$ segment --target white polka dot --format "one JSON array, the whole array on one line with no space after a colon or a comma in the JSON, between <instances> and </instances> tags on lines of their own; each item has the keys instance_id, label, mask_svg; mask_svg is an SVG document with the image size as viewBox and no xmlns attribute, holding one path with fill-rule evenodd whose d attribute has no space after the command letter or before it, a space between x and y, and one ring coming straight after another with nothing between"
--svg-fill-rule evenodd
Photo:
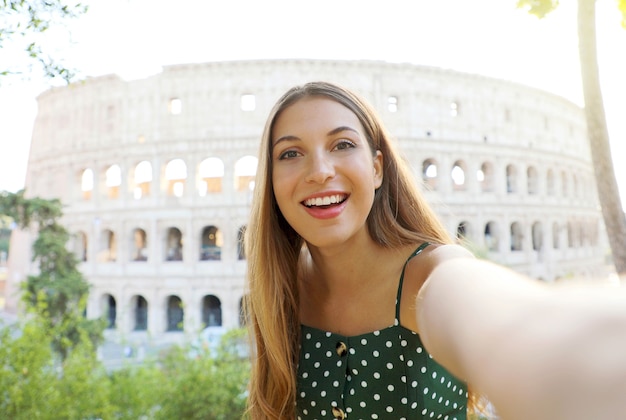
<instances>
[{"instance_id":1,"label":"white polka dot","mask_svg":"<svg viewBox=\"0 0 626 420\"><path fill-rule=\"evenodd\" d=\"M319 362L315 362L314 365L315 368L319 368L320 366L320 362L318 361Z\"/></svg>"},{"instance_id":2,"label":"white polka dot","mask_svg":"<svg viewBox=\"0 0 626 420\"><path fill-rule=\"evenodd\" d=\"M376 414L372 414L371 417L373 419L378 419L378 415Z\"/></svg>"},{"instance_id":3,"label":"white polka dot","mask_svg":"<svg viewBox=\"0 0 626 420\"><path fill-rule=\"evenodd\" d=\"M324 377L328 377L330 373L329 371L324 371L323 375Z\"/></svg>"},{"instance_id":4,"label":"white polka dot","mask_svg":"<svg viewBox=\"0 0 626 420\"><path fill-rule=\"evenodd\" d=\"M380 335L380 331L378 330L376 331L374 331L373 334L374 336L378 336Z\"/></svg>"},{"instance_id":5,"label":"white polka dot","mask_svg":"<svg viewBox=\"0 0 626 420\"><path fill-rule=\"evenodd\" d=\"M423 350L422 347L417 347L416 351L418 352L416 353L422 353Z\"/></svg>"},{"instance_id":6,"label":"white polka dot","mask_svg":"<svg viewBox=\"0 0 626 420\"><path fill-rule=\"evenodd\" d=\"M360 404L360 405L362 408L366 407L366 405L365 401L361 401Z\"/></svg>"},{"instance_id":7,"label":"white polka dot","mask_svg":"<svg viewBox=\"0 0 626 420\"><path fill-rule=\"evenodd\" d=\"M367 387L367 383L366 381L362 381L361 384L362 387L365 388Z\"/></svg>"},{"instance_id":8,"label":"white polka dot","mask_svg":"<svg viewBox=\"0 0 626 420\"><path fill-rule=\"evenodd\" d=\"M426 367L423 367L420 369L421 373L426 373L427 370Z\"/></svg>"},{"instance_id":9,"label":"white polka dot","mask_svg":"<svg viewBox=\"0 0 626 420\"><path fill-rule=\"evenodd\" d=\"M413 362L412 360L408 360L407 362L407 366L410 367L412 367L414 363Z\"/></svg>"},{"instance_id":10,"label":"white polka dot","mask_svg":"<svg viewBox=\"0 0 626 420\"><path fill-rule=\"evenodd\" d=\"M395 389L393 385L389 384L391 385L388 385L387 389L391 392L395 390L393 389Z\"/></svg>"},{"instance_id":11,"label":"white polka dot","mask_svg":"<svg viewBox=\"0 0 626 420\"><path fill-rule=\"evenodd\" d=\"M326 391L321 391L320 395L323 397L327 396L326 395Z\"/></svg>"},{"instance_id":12,"label":"white polka dot","mask_svg":"<svg viewBox=\"0 0 626 420\"><path fill-rule=\"evenodd\" d=\"M310 353L305 353L304 357L305 359L309 359L310 357Z\"/></svg>"},{"instance_id":13,"label":"white polka dot","mask_svg":"<svg viewBox=\"0 0 626 420\"><path fill-rule=\"evenodd\" d=\"M392 370L393 368L393 364L390 362L389 361L386 365L387 369Z\"/></svg>"},{"instance_id":14,"label":"white polka dot","mask_svg":"<svg viewBox=\"0 0 626 420\"><path fill-rule=\"evenodd\" d=\"M437 373L435 372L432 373L432 378L435 379L437 377Z\"/></svg>"},{"instance_id":15,"label":"white polka dot","mask_svg":"<svg viewBox=\"0 0 626 420\"><path fill-rule=\"evenodd\" d=\"M423 391L424 395L427 395L429 391L428 387L425 387Z\"/></svg>"},{"instance_id":16,"label":"white polka dot","mask_svg":"<svg viewBox=\"0 0 626 420\"><path fill-rule=\"evenodd\" d=\"M408 343L407 342L407 341L403 339L402 341L401 339L401 345L402 347L406 347Z\"/></svg>"},{"instance_id":17,"label":"white polka dot","mask_svg":"<svg viewBox=\"0 0 626 420\"><path fill-rule=\"evenodd\" d=\"M308 379L308 374L307 372L303 372L302 377L306 379L307 377Z\"/></svg>"},{"instance_id":18,"label":"white polka dot","mask_svg":"<svg viewBox=\"0 0 626 420\"><path fill-rule=\"evenodd\" d=\"M302 398L306 397L306 393L305 392L301 392L301 395L300 393L301 398Z\"/></svg>"},{"instance_id":19,"label":"white polka dot","mask_svg":"<svg viewBox=\"0 0 626 420\"><path fill-rule=\"evenodd\" d=\"M404 406L405 405L408 403L408 399L405 397L404 396L401 400L401 402Z\"/></svg>"},{"instance_id":20,"label":"white polka dot","mask_svg":"<svg viewBox=\"0 0 626 420\"><path fill-rule=\"evenodd\" d=\"M402 375L401 377L401 381L404 383L406 383L407 379L405 375Z\"/></svg>"},{"instance_id":21,"label":"white polka dot","mask_svg":"<svg viewBox=\"0 0 626 420\"><path fill-rule=\"evenodd\" d=\"M367 339L363 338L361 340L361 344L365 346L366 344L367 346Z\"/></svg>"},{"instance_id":22,"label":"white polka dot","mask_svg":"<svg viewBox=\"0 0 626 420\"><path fill-rule=\"evenodd\" d=\"M381 397L380 396L379 394L374 394L373 398L375 399L373 400L379 401Z\"/></svg>"},{"instance_id":23,"label":"white polka dot","mask_svg":"<svg viewBox=\"0 0 626 420\"><path fill-rule=\"evenodd\" d=\"M313 381L311 384L311 385L314 389L317 385L317 381Z\"/></svg>"},{"instance_id":24,"label":"white polka dot","mask_svg":"<svg viewBox=\"0 0 626 420\"><path fill-rule=\"evenodd\" d=\"M417 404L418 403L414 402L411 404L411 408L413 409L417 408Z\"/></svg>"},{"instance_id":25,"label":"white polka dot","mask_svg":"<svg viewBox=\"0 0 626 420\"><path fill-rule=\"evenodd\" d=\"M394 344L390 341L388 341L385 343L386 347L391 348L393 345Z\"/></svg>"},{"instance_id":26,"label":"white polka dot","mask_svg":"<svg viewBox=\"0 0 626 420\"><path fill-rule=\"evenodd\" d=\"M316 404L316 401L312 400L314 401L310 401L312 402L310 403L313 408Z\"/></svg>"},{"instance_id":27,"label":"white polka dot","mask_svg":"<svg viewBox=\"0 0 626 420\"><path fill-rule=\"evenodd\" d=\"M376 351L372 351L374 352L372 353L374 357L377 357L375 358L379 357L379 352L375 350Z\"/></svg>"},{"instance_id":28,"label":"white polka dot","mask_svg":"<svg viewBox=\"0 0 626 420\"><path fill-rule=\"evenodd\" d=\"M308 332L305 336L307 340L311 339L311 334L309 333Z\"/></svg>"},{"instance_id":29,"label":"white polka dot","mask_svg":"<svg viewBox=\"0 0 626 420\"><path fill-rule=\"evenodd\" d=\"M326 357L330 357L332 356L332 352L331 351L327 351L326 353Z\"/></svg>"},{"instance_id":30,"label":"white polka dot","mask_svg":"<svg viewBox=\"0 0 626 420\"><path fill-rule=\"evenodd\" d=\"M393 407L389 406L387 406L386 409L387 412L389 413L393 412Z\"/></svg>"},{"instance_id":31,"label":"white polka dot","mask_svg":"<svg viewBox=\"0 0 626 420\"><path fill-rule=\"evenodd\" d=\"M317 348L321 348L321 342L316 342L315 347Z\"/></svg>"},{"instance_id":32,"label":"white polka dot","mask_svg":"<svg viewBox=\"0 0 626 420\"><path fill-rule=\"evenodd\" d=\"M373 376L374 376L375 379L380 379L380 375L381 376L379 372L374 372Z\"/></svg>"},{"instance_id":33,"label":"white polka dot","mask_svg":"<svg viewBox=\"0 0 626 420\"><path fill-rule=\"evenodd\" d=\"M327 332L325 333L326 337L331 337L331 332Z\"/></svg>"},{"instance_id":34,"label":"white polka dot","mask_svg":"<svg viewBox=\"0 0 626 420\"><path fill-rule=\"evenodd\" d=\"M367 366L367 360L363 359L362 361L361 359L361 365L363 366Z\"/></svg>"},{"instance_id":35,"label":"white polka dot","mask_svg":"<svg viewBox=\"0 0 626 420\"><path fill-rule=\"evenodd\" d=\"M416 388L418 385L417 381L412 381L411 386L413 387L411 388Z\"/></svg>"}]
</instances>

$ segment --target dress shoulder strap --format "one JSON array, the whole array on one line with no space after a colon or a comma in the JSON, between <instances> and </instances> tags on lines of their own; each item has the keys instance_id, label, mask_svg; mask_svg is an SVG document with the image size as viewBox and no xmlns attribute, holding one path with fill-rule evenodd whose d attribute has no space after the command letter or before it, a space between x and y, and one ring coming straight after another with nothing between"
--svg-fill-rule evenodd
<instances>
[{"instance_id":1,"label":"dress shoulder strap","mask_svg":"<svg viewBox=\"0 0 626 420\"><path fill-rule=\"evenodd\" d=\"M400 305L402 293L404 276L406 267L409 261L413 258L421 253L424 249L431 244L428 242L424 242L408 257L403 266L401 275L398 286L395 309L395 318L398 323L400 319Z\"/></svg>"}]
</instances>

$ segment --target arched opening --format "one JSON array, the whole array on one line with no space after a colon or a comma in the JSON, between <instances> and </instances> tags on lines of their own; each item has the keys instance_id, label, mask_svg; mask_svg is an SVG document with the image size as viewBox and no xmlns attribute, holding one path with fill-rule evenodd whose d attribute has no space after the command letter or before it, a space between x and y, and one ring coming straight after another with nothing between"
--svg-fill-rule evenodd
<instances>
[{"instance_id":1,"label":"arched opening","mask_svg":"<svg viewBox=\"0 0 626 420\"><path fill-rule=\"evenodd\" d=\"M510 247L511 251L521 251L523 248L523 236L521 224L518 222L513 222L510 227Z\"/></svg>"},{"instance_id":2,"label":"arched opening","mask_svg":"<svg viewBox=\"0 0 626 420\"><path fill-rule=\"evenodd\" d=\"M422 162L422 178L423 182L426 186L432 190L436 190L437 188L438 171L436 162L432 159L428 159Z\"/></svg>"},{"instance_id":3,"label":"arched opening","mask_svg":"<svg viewBox=\"0 0 626 420\"><path fill-rule=\"evenodd\" d=\"M535 222L532 226L532 246L534 251L539 251L542 249L543 245L543 227L541 222Z\"/></svg>"},{"instance_id":4,"label":"arched opening","mask_svg":"<svg viewBox=\"0 0 626 420\"><path fill-rule=\"evenodd\" d=\"M172 295L167 298L167 331L182 331L184 327L184 314L183 305L181 300L178 296Z\"/></svg>"},{"instance_id":5,"label":"arched opening","mask_svg":"<svg viewBox=\"0 0 626 420\"><path fill-rule=\"evenodd\" d=\"M116 236L114 232L108 229L104 229L100 235L100 240L98 256L98 262L116 262L117 241Z\"/></svg>"},{"instance_id":6,"label":"arched opening","mask_svg":"<svg viewBox=\"0 0 626 420\"><path fill-rule=\"evenodd\" d=\"M202 320L204 327L217 326L222 326L222 317L221 302L216 296L212 295L207 295L203 297L202 304Z\"/></svg>"},{"instance_id":7,"label":"arched opening","mask_svg":"<svg viewBox=\"0 0 626 420\"><path fill-rule=\"evenodd\" d=\"M114 200L119 198L120 194L121 178L121 170L119 165L114 164L107 169L105 173L105 182L107 190L107 195L108 199Z\"/></svg>"},{"instance_id":8,"label":"arched opening","mask_svg":"<svg viewBox=\"0 0 626 420\"><path fill-rule=\"evenodd\" d=\"M148 324L148 305L147 300L142 296L138 295L133 297L132 302L132 306L134 309L134 323L133 330L138 331L143 331L147 330Z\"/></svg>"},{"instance_id":9,"label":"arched opening","mask_svg":"<svg viewBox=\"0 0 626 420\"><path fill-rule=\"evenodd\" d=\"M178 228L174 227L170 227L167 231L166 240L166 255L165 257L166 261L183 261L183 250L182 233Z\"/></svg>"},{"instance_id":10,"label":"arched opening","mask_svg":"<svg viewBox=\"0 0 626 420\"><path fill-rule=\"evenodd\" d=\"M166 192L168 196L181 197L183 196L187 175L187 168L185 162L181 159L173 159L166 164L165 171Z\"/></svg>"},{"instance_id":11,"label":"arched opening","mask_svg":"<svg viewBox=\"0 0 626 420\"><path fill-rule=\"evenodd\" d=\"M103 309L102 313L105 315L107 324L106 329L114 329L116 326L116 301L114 297L109 294L105 294L102 298L102 309Z\"/></svg>"},{"instance_id":12,"label":"arched opening","mask_svg":"<svg viewBox=\"0 0 626 420\"><path fill-rule=\"evenodd\" d=\"M150 188L153 179L152 166L150 162L146 161L142 161L135 167L134 174L133 198L138 199L149 196L151 191Z\"/></svg>"},{"instance_id":13,"label":"arched opening","mask_svg":"<svg viewBox=\"0 0 626 420\"><path fill-rule=\"evenodd\" d=\"M506 181L507 193L516 193L517 191L517 169L512 165L508 165L506 168Z\"/></svg>"},{"instance_id":14,"label":"arched opening","mask_svg":"<svg viewBox=\"0 0 626 420\"><path fill-rule=\"evenodd\" d=\"M83 200L87 201L91 200L93 195L94 181L94 173L92 169L85 169L81 175L81 188L82 196Z\"/></svg>"},{"instance_id":15,"label":"arched opening","mask_svg":"<svg viewBox=\"0 0 626 420\"><path fill-rule=\"evenodd\" d=\"M211 157L202 161L199 166L198 174L200 179L198 183L198 192L200 196L204 196L208 193L217 193L222 191L222 183L224 175L224 165L221 159L215 157Z\"/></svg>"},{"instance_id":16,"label":"arched opening","mask_svg":"<svg viewBox=\"0 0 626 420\"><path fill-rule=\"evenodd\" d=\"M244 192L248 192L252 190L254 186L254 181L258 164L258 159L253 156L244 156L235 163L235 187L236 191Z\"/></svg>"},{"instance_id":17,"label":"arched opening","mask_svg":"<svg viewBox=\"0 0 626 420\"><path fill-rule=\"evenodd\" d=\"M132 261L148 261L147 242L147 236L145 230L139 228L133 229L133 236L131 250L132 248L131 257Z\"/></svg>"},{"instance_id":18,"label":"arched opening","mask_svg":"<svg viewBox=\"0 0 626 420\"><path fill-rule=\"evenodd\" d=\"M481 191L485 192L489 192L493 191L493 182L494 184L493 175L493 165L488 162L484 162L481 166L477 173L477 180L480 186Z\"/></svg>"},{"instance_id":19,"label":"arched opening","mask_svg":"<svg viewBox=\"0 0 626 420\"><path fill-rule=\"evenodd\" d=\"M485 245L489 251L495 252L499 250L499 237L496 222L490 221L485 225L484 236Z\"/></svg>"},{"instance_id":20,"label":"arched opening","mask_svg":"<svg viewBox=\"0 0 626 420\"><path fill-rule=\"evenodd\" d=\"M204 261L215 260L221 260L221 250L223 243L222 235L218 228L214 226L208 226L203 228L201 240L200 260Z\"/></svg>"},{"instance_id":21,"label":"arched opening","mask_svg":"<svg viewBox=\"0 0 626 420\"><path fill-rule=\"evenodd\" d=\"M465 164L461 161L456 161L453 166L450 174L452 181L453 189L457 191L465 190L466 188Z\"/></svg>"}]
</instances>

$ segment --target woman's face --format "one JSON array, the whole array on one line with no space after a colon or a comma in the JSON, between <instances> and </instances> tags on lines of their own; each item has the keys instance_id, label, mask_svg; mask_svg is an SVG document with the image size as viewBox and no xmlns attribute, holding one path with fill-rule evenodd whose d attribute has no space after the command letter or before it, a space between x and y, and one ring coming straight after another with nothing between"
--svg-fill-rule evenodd
<instances>
[{"instance_id":1,"label":"woman's face","mask_svg":"<svg viewBox=\"0 0 626 420\"><path fill-rule=\"evenodd\" d=\"M282 214L294 230L310 245L321 248L342 245L359 238L364 239L368 235L365 223L373 204L375 189L381 185L383 160L382 154L378 150L373 157L362 126L355 114L346 107L335 101L321 97L309 97L300 100L282 111L275 121L271 135L272 180L275 197Z\"/></svg>"}]
</instances>

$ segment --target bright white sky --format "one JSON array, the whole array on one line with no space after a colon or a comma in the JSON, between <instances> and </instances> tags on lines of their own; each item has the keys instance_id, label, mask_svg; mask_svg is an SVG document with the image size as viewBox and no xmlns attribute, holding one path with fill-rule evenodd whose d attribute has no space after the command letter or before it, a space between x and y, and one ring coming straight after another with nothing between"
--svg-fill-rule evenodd
<instances>
[{"instance_id":1,"label":"bright white sky","mask_svg":"<svg viewBox=\"0 0 626 420\"><path fill-rule=\"evenodd\" d=\"M558 10L541 21L516 8L516 0L318 0L314 2L291 0L178 0L89 0L90 12L72 26L70 47L66 43L68 36L49 34L47 39L55 40L68 65L78 68L86 77L114 73L126 78L139 78L158 71L162 65L225 60L286 58L364 59L411 63L446 68L509 80L551 91L582 105L576 31L576 0L563 0ZM626 203L626 117L626 29L622 28L615 0L598 0L598 37L601 78L617 176L622 188L622 201ZM41 80L0 85L0 190L15 191L23 187L33 121L36 114L36 96L47 88Z\"/></svg>"}]
</instances>

